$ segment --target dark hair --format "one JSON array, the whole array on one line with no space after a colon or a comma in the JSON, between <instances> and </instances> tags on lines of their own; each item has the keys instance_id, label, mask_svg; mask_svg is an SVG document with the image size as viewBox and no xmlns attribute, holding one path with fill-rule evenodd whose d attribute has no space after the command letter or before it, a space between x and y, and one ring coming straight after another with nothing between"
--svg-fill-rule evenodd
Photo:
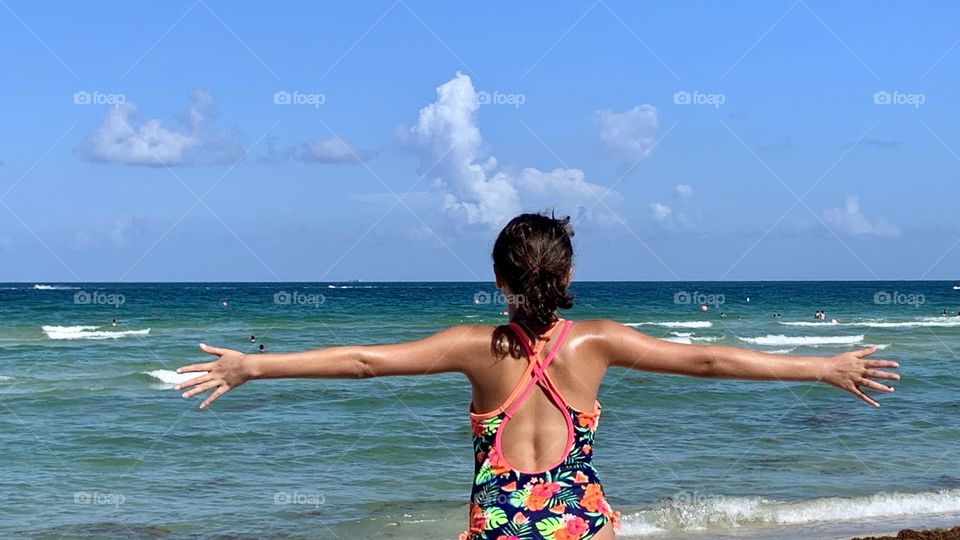
<instances>
[{"instance_id":1,"label":"dark hair","mask_svg":"<svg viewBox=\"0 0 960 540\"><path fill-rule=\"evenodd\" d=\"M574 295L567 291L568 279L572 268L573 250L571 238L575 235L569 217L557 218L553 215L526 213L513 218L501 231L494 245L492 254L495 272L506 284L511 294L516 295L516 305L529 329L538 334L547 329L557 319L556 310L568 309L573 306ZM505 351L504 347L498 344L503 340L495 339L495 350Z\"/></svg>"}]
</instances>

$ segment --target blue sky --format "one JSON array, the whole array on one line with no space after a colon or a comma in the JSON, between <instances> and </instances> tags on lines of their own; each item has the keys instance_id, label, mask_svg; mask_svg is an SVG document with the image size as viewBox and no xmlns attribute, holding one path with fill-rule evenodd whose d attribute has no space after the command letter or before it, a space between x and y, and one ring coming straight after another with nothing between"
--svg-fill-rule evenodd
<instances>
[{"instance_id":1,"label":"blue sky","mask_svg":"<svg viewBox=\"0 0 960 540\"><path fill-rule=\"evenodd\" d=\"M517 212L550 209L576 217L577 278L638 280L799 279L957 279L960 225L955 218L960 162L958 6L952 3L798 2L668 2L482 3L398 2L233 4L213 1L64 4L0 1L0 258L0 281L311 280L489 280L491 245L503 221Z\"/></svg>"}]
</instances>

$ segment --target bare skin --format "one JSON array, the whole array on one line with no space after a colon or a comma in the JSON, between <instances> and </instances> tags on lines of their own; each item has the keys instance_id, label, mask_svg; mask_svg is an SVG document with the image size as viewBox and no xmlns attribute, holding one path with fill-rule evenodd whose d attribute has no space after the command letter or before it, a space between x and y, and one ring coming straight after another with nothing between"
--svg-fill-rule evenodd
<instances>
[{"instance_id":1,"label":"bare skin","mask_svg":"<svg viewBox=\"0 0 960 540\"><path fill-rule=\"evenodd\" d=\"M592 411L602 379L610 367L711 378L771 381L821 382L846 391L874 407L880 405L861 389L889 393L893 388L877 380L899 380L899 375L883 369L900 367L896 361L870 359L876 346L828 357L778 355L725 346L679 344L653 338L611 320L587 320L574 323L547 371L570 406L585 411ZM397 344L366 346L340 346L295 353L246 355L234 350L200 344L201 351L217 357L215 361L182 366L177 373L208 372L176 386L185 399L212 390L199 407L206 408L219 397L252 379L315 378L359 379L403 375L425 375L456 372L464 374L472 386L472 410L482 413L498 408L509 395L526 369L526 358L498 358L491 352L493 326L459 325L419 340ZM531 394L503 430L504 457L509 464L521 470L543 470L563 454L567 433L561 414L542 391ZM609 523L595 538L605 540L615 537ZM516 306L508 307L512 321L519 317ZM556 329L543 350L544 357L555 339Z\"/></svg>"}]
</instances>

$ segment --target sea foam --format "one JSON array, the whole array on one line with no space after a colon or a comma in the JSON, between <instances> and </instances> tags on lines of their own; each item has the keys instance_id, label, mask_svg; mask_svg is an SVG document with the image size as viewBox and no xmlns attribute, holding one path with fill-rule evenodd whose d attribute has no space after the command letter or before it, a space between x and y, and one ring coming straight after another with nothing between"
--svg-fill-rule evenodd
<instances>
[{"instance_id":1,"label":"sea foam","mask_svg":"<svg viewBox=\"0 0 960 540\"><path fill-rule=\"evenodd\" d=\"M850 498L822 498L787 502L755 497L698 496L696 502L665 501L657 508L624 516L621 521L624 526L623 533L629 536L687 530L687 531L751 526L796 525L918 515L960 512L960 489L934 492L906 493L878 493L870 496Z\"/></svg>"},{"instance_id":2,"label":"sea foam","mask_svg":"<svg viewBox=\"0 0 960 540\"><path fill-rule=\"evenodd\" d=\"M43 331L51 340L68 340L85 339L92 340L115 339L128 336L147 335L151 329L149 328L137 330L105 331L99 330L100 326L41 326Z\"/></svg>"},{"instance_id":3,"label":"sea foam","mask_svg":"<svg viewBox=\"0 0 960 540\"><path fill-rule=\"evenodd\" d=\"M905 321L865 320L866 321L843 322L835 324L828 322L796 321L777 321L782 325L802 327L822 327L826 328L838 326L844 326L874 328L907 328L930 327L960 327L960 317L924 317L916 319Z\"/></svg>"},{"instance_id":4,"label":"sea foam","mask_svg":"<svg viewBox=\"0 0 960 540\"><path fill-rule=\"evenodd\" d=\"M143 373L152 377L168 385L174 385L194 378L205 374L208 372L192 372L180 374L175 371L163 369L161 370L154 370Z\"/></svg>"},{"instance_id":5,"label":"sea foam","mask_svg":"<svg viewBox=\"0 0 960 540\"><path fill-rule=\"evenodd\" d=\"M746 337L736 336L742 341L752 344L770 346L808 346L831 345L848 345L860 343L865 339L863 334L847 336L791 336L770 334L760 337Z\"/></svg>"},{"instance_id":6,"label":"sea foam","mask_svg":"<svg viewBox=\"0 0 960 540\"><path fill-rule=\"evenodd\" d=\"M708 328L713 326L713 323L709 321L650 321L648 322L624 323L627 326L635 327L640 326L657 326L669 328Z\"/></svg>"}]
</instances>

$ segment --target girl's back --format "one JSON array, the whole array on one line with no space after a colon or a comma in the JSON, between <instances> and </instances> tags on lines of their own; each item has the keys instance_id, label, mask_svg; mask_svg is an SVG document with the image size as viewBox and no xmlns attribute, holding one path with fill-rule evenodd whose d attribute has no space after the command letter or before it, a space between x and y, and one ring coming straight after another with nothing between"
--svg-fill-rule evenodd
<instances>
[{"instance_id":1,"label":"girl's back","mask_svg":"<svg viewBox=\"0 0 960 540\"><path fill-rule=\"evenodd\" d=\"M593 331L598 321L579 321L570 326L563 339L558 341L561 325L556 326L545 341L541 355L544 359L553 354L545 375L554 383L558 396L571 408L579 412L594 412L599 387L608 365L598 344L602 338ZM502 434L504 456L507 462L522 470L539 470L549 467L563 452L568 433L563 412L552 400L548 391L536 384L517 408ZM473 389L471 413L487 413L505 405L518 386L530 381L529 360L523 349L522 354L499 357L492 351L496 333L503 331L504 327L479 327L477 348L479 368L470 377Z\"/></svg>"}]
</instances>

